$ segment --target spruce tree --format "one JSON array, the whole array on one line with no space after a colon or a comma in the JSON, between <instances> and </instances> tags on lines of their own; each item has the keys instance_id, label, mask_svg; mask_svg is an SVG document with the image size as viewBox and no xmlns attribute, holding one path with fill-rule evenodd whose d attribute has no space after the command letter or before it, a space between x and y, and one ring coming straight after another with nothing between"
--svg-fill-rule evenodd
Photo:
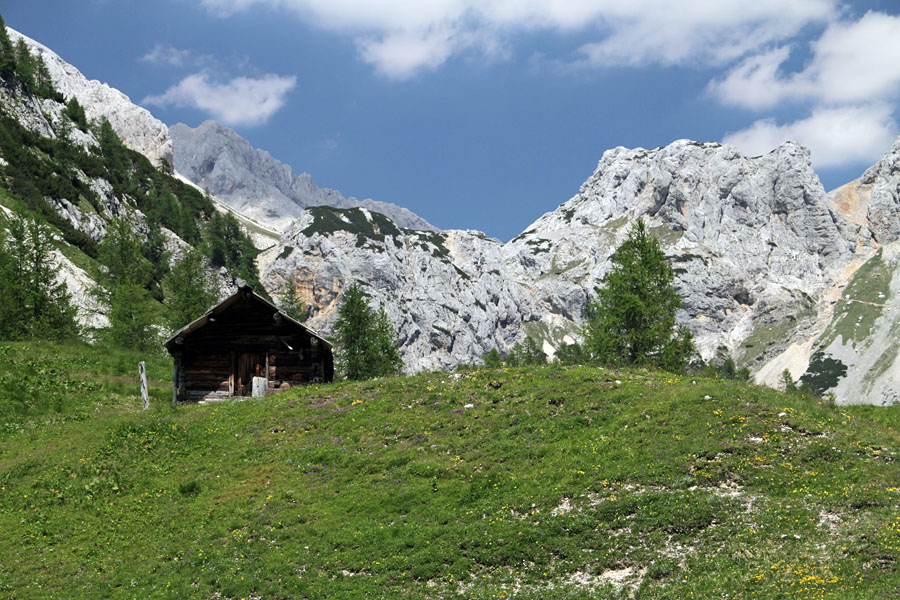
<instances>
[{"instance_id":1,"label":"spruce tree","mask_svg":"<svg viewBox=\"0 0 900 600\"><path fill-rule=\"evenodd\" d=\"M628 233L627 239L612 255L612 268L603 279L603 286L589 305L589 319L586 329L585 346L597 361L610 365L650 364L675 371L683 370L694 351L691 333L684 327L676 327L676 311L681 305L681 298L673 286L674 273L656 239L647 230L643 220L638 220Z\"/></svg>"}]
</instances>

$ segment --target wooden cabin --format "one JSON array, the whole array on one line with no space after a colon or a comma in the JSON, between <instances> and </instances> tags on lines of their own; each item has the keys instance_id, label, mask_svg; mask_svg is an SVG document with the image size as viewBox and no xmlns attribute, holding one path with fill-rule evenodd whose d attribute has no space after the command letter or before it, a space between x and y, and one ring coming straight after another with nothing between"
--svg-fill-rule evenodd
<instances>
[{"instance_id":1,"label":"wooden cabin","mask_svg":"<svg viewBox=\"0 0 900 600\"><path fill-rule=\"evenodd\" d=\"M298 322L252 291L251 287L243 286L233 295L213 307L204 315L181 329L165 342L165 347L174 358L173 401L196 401L262 395L306 384L332 381L334 372L332 345L315 332Z\"/></svg>"}]
</instances>

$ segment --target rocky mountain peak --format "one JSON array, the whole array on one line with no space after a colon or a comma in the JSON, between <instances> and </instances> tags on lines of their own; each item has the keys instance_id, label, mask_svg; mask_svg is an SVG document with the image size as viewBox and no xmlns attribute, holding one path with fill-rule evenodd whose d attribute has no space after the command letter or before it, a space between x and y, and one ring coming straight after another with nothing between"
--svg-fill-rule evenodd
<instances>
[{"instance_id":1,"label":"rocky mountain peak","mask_svg":"<svg viewBox=\"0 0 900 600\"><path fill-rule=\"evenodd\" d=\"M32 54L39 54L46 64L55 88L68 99L75 97L84 109L89 120L97 120L105 116L126 146L148 157L154 165L161 159L165 159L171 165L173 158L173 149L166 125L153 117L149 111L132 103L126 95L104 83L94 80L89 80L76 68L65 61L50 49L12 29L6 28L14 44L19 38L23 39Z\"/></svg>"},{"instance_id":2,"label":"rocky mountain peak","mask_svg":"<svg viewBox=\"0 0 900 600\"><path fill-rule=\"evenodd\" d=\"M207 189L219 199L248 216L266 225L282 231L288 230L293 220L301 215L303 209L312 206L329 206L344 208L360 206L387 215L399 225L404 228L435 231L435 227L409 210L393 204L365 199L345 198L339 191L318 187L307 172L294 177L291 167L275 159L266 151L253 148L249 142L230 129L214 121L206 121L194 129L182 124L173 125L169 130L174 142L174 165L176 170L199 186Z\"/></svg>"}]
</instances>

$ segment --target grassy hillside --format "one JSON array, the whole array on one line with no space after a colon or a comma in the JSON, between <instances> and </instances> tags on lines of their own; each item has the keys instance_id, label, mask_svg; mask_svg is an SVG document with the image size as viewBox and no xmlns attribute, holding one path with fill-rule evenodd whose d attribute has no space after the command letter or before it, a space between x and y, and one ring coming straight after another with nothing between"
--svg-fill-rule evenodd
<instances>
[{"instance_id":1,"label":"grassy hillside","mask_svg":"<svg viewBox=\"0 0 900 600\"><path fill-rule=\"evenodd\" d=\"M18 413L5 408L0 444L0 597L17 598L651 598L900 598L900 434L898 409L838 408L739 383L677 377L662 373L555 367L416 376L363 383L316 386L259 401L171 408L165 382L167 363L150 363L155 392L151 411L139 412L131 356L76 355L76 349L5 344L0 369L43 370L41 379L19 386L69 385L59 409L49 405ZM5 394L4 408L17 396Z\"/></svg>"}]
</instances>

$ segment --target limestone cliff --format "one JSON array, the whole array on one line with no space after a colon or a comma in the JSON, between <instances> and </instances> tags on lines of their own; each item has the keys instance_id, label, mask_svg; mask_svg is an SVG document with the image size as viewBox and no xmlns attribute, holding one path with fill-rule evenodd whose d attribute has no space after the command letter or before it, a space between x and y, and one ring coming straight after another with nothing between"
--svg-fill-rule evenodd
<instances>
[{"instance_id":1,"label":"limestone cliff","mask_svg":"<svg viewBox=\"0 0 900 600\"><path fill-rule=\"evenodd\" d=\"M427 234L402 229L376 212L319 208L307 210L262 260L264 285L276 296L292 276L311 307L314 326L329 331L341 291L354 279L363 283L376 303L384 306L400 331L409 370L451 368L461 363L476 362L493 346L504 352L527 335L539 339L548 355L561 345L578 339L589 299L610 266L609 258L635 220L642 217L660 241L676 271L676 286L685 300L678 319L692 328L703 359L716 361L730 355L757 374L757 380L774 384L786 367L798 378L822 361L813 352L833 329L837 299L854 276L867 283L885 275L869 261L879 260L893 266L893 254L880 248L898 237L891 224L897 223L897 146L861 178L856 202L845 205L826 193L810 164L809 151L790 142L761 157L744 157L732 146L681 140L654 150L617 148L608 151L574 197L541 217L510 243L503 244L471 230Z\"/></svg>"},{"instance_id":2,"label":"limestone cliff","mask_svg":"<svg viewBox=\"0 0 900 600\"><path fill-rule=\"evenodd\" d=\"M91 121L106 117L126 146L148 157L154 165L161 159L165 159L171 165L173 158L172 143L166 125L152 116L149 111L132 103L128 97L120 91L96 80L89 80L76 68L68 63L47 47L7 27L11 39L14 44L20 38L24 39L31 53L40 55L46 64L55 88L67 98L75 97L84 108L87 118Z\"/></svg>"}]
</instances>

